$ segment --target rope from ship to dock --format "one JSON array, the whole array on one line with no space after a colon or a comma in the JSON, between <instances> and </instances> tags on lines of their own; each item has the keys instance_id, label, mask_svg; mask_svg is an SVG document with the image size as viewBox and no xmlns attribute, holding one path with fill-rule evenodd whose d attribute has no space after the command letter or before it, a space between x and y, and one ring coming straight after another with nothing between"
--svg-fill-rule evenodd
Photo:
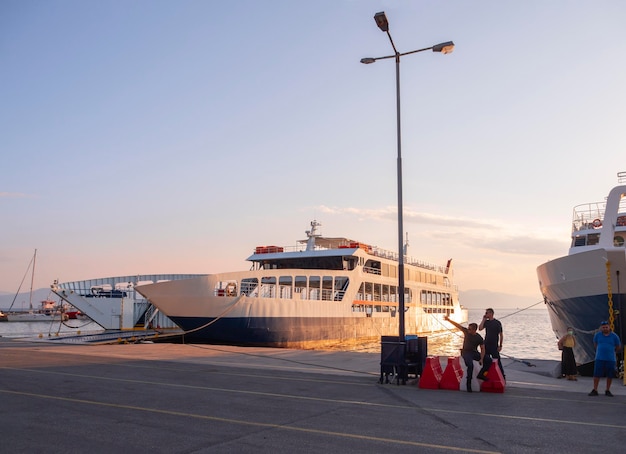
<instances>
[{"instance_id":1,"label":"rope from ship to dock","mask_svg":"<svg viewBox=\"0 0 626 454\"><path fill-rule=\"evenodd\" d=\"M374 376L378 377L380 373L378 372L372 372L360 371L333 366L331 366L283 358L276 357L273 353L271 355L257 354L246 352L234 351L204 344L186 344L189 346L196 348L227 353L236 353L244 356L255 357L274 360L294 364L309 366L313 366L330 370L334 370L348 372L370 376Z\"/></svg>"},{"instance_id":2,"label":"rope from ship to dock","mask_svg":"<svg viewBox=\"0 0 626 454\"><path fill-rule=\"evenodd\" d=\"M529 361L515 358L515 357L502 353L500 353L501 356L507 359L524 364L529 367L535 367L537 366ZM524 308L518 310L512 313L506 315L500 318L500 320L504 319L520 313L524 311L528 310L540 304L544 303L544 301L540 301ZM437 318L433 316L438 322L444 326L447 331L459 337L464 337L459 331L455 329L451 329L446 326Z\"/></svg>"},{"instance_id":3,"label":"rope from ship to dock","mask_svg":"<svg viewBox=\"0 0 626 454\"><path fill-rule=\"evenodd\" d=\"M184 345L184 335L190 333L203 329L207 327L216 322L227 314L234 309L234 308L245 295L240 295L230 306L221 313L214 319L207 323L203 325L187 331L183 331L182 333L176 332L176 336L180 335ZM162 334L159 330L155 330L155 334L151 335L141 336L140 338L133 340L133 343L149 341L153 339L155 340L159 338ZM120 338L115 340L107 341L102 343L120 343Z\"/></svg>"},{"instance_id":4,"label":"rope from ship to dock","mask_svg":"<svg viewBox=\"0 0 626 454\"><path fill-rule=\"evenodd\" d=\"M606 263L607 289L607 300L609 316L608 320L612 331L614 330L615 314L613 303L612 283L611 274L611 262L607 260ZM594 334L598 331L597 327L591 330L584 330L574 326L571 327L576 333L587 334ZM544 302L549 305L552 310L556 312L552 305L551 305L547 299Z\"/></svg>"},{"instance_id":5,"label":"rope from ship to dock","mask_svg":"<svg viewBox=\"0 0 626 454\"><path fill-rule=\"evenodd\" d=\"M184 335L198 331L203 329L211 325L216 322L222 318L234 309L234 308L245 295L241 294L232 304L215 318L209 322L203 325L187 331L183 331L182 336L182 340L184 344Z\"/></svg>"}]
</instances>

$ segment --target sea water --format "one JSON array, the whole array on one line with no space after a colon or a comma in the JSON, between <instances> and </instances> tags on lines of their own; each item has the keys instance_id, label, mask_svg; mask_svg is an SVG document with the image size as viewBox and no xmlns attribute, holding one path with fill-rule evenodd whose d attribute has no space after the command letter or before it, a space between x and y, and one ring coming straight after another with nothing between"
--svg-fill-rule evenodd
<instances>
[{"instance_id":1,"label":"sea water","mask_svg":"<svg viewBox=\"0 0 626 454\"><path fill-rule=\"evenodd\" d=\"M556 360L560 361L561 353L558 349L556 336L552 330L547 310L542 306L541 308L525 309L502 309L494 308L495 316L503 325L503 346L501 354L504 359L509 358L520 360ZM428 354L442 356L458 356L463 340L463 333L456 329L446 333L428 336ZM468 323L473 322L479 325L485 312L484 309L470 309L468 315ZM485 331L478 331L484 337Z\"/></svg>"},{"instance_id":2,"label":"sea water","mask_svg":"<svg viewBox=\"0 0 626 454\"><path fill-rule=\"evenodd\" d=\"M502 309L494 308L495 316L502 323L504 336L503 346L501 353L503 358L522 360L555 360L560 361L561 353L557 347L557 339L551 328L549 316L544 306L539 308L523 309ZM463 342L463 332L453 327L447 331L427 336L428 355L437 356L458 356ZM380 342L375 342L348 349L352 351L380 352ZM480 324L485 311L484 309L469 309L468 318L468 323L473 322ZM478 332L484 337L484 330ZM340 345L337 350L345 350Z\"/></svg>"},{"instance_id":3,"label":"sea water","mask_svg":"<svg viewBox=\"0 0 626 454\"><path fill-rule=\"evenodd\" d=\"M548 314L544 306L539 308L525 309L502 309L494 308L496 319L500 320L503 326L504 337L503 348L501 353L504 358L513 358L519 360L560 360L561 354L557 347L556 338L551 328ZM51 338L75 334L93 334L103 332L102 328L95 323L88 320L70 320L63 322L58 321L42 322L0 322L0 337L14 337ZM458 356L463 340L463 333L453 328L448 331L428 336L428 354L438 356ZM367 352L380 352L380 342L375 342L358 346L337 346L336 350L362 351ZM479 324L484 313L484 309L469 309L468 321ZM484 336L484 331L479 331L480 334Z\"/></svg>"},{"instance_id":4,"label":"sea water","mask_svg":"<svg viewBox=\"0 0 626 454\"><path fill-rule=\"evenodd\" d=\"M0 322L0 336L8 338L51 338L79 334L94 334L104 332L103 328L94 322L88 319L84 320L78 319L63 321L51 319L50 321L22 322Z\"/></svg>"}]
</instances>

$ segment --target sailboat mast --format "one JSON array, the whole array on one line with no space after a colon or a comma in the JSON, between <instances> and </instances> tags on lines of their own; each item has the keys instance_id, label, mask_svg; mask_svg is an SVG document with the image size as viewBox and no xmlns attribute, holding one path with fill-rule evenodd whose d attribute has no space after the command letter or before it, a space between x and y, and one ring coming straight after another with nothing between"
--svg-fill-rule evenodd
<instances>
[{"instance_id":1,"label":"sailboat mast","mask_svg":"<svg viewBox=\"0 0 626 454\"><path fill-rule=\"evenodd\" d=\"M33 286L35 270L36 258L37 250L36 248L34 254L33 258L33 262L31 278L30 289L30 295L29 306L31 312L33 309L32 300L33 290Z\"/></svg>"}]
</instances>

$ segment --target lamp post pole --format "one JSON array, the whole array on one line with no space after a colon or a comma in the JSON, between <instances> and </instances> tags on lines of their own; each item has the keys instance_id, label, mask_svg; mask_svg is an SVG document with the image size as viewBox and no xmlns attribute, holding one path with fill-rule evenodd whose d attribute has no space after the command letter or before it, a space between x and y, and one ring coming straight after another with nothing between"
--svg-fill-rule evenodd
<instances>
[{"instance_id":1,"label":"lamp post pole","mask_svg":"<svg viewBox=\"0 0 626 454\"><path fill-rule=\"evenodd\" d=\"M377 12L374 17L377 25L382 31L386 33L394 50L394 54L382 57L372 58L373 57L362 58L360 63L370 64L383 59L395 58L396 76L396 106L397 128L397 174L398 246L398 291L399 343L405 342L405 287L403 229L403 200L402 167L401 140L400 65L400 57L406 55L420 52L428 50L445 54L452 52L455 44L451 41L442 43L429 47L402 53L398 52L389 31L389 24L384 12Z\"/></svg>"}]
</instances>

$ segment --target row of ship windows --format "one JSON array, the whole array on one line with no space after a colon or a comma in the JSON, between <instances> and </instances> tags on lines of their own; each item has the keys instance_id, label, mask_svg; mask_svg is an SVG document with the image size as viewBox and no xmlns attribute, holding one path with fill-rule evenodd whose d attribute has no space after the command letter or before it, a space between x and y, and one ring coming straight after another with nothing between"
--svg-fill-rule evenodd
<instances>
[{"instance_id":1,"label":"row of ship windows","mask_svg":"<svg viewBox=\"0 0 626 454\"><path fill-rule=\"evenodd\" d=\"M369 315L373 313L385 313L390 312L393 317L397 311L397 306L376 305L358 304L352 304L352 312L364 312ZM450 315L454 313L454 309L450 307L424 307L422 308L425 313L436 314L445 314Z\"/></svg>"},{"instance_id":2,"label":"row of ship windows","mask_svg":"<svg viewBox=\"0 0 626 454\"><path fill-rule=\"evenodd\" d=\"M233 297L241 295L256 297L276 298L289 299L294 298L312 300L342 301L349 284L349 278L345 276L320 276L296 276L293 280L291 276L282 276L277 279L276 277L262 277L260 284L258 278L243 279L240 284L233 281L219 282L215 287L215 296ZM399 298L398 288L396 286L369 282L362 282L354 299L366 301L398 302ZM436 292L428 290L420 290L420 301L421 305L452 306L453 302L450 293ZM405 303L413 302L413 290L405 287Z\"/></svg>"},{"instance_id":3,"label":"row of ship windows","mask_svg":"<svg viewBox=\"0 0 626 454\"><path fill-rule=\"evenodd\" d=\"M586 246L597 245L599 242L599 238L600 234L591 234L587 235L576 236L573 240L572 247ZM614 247L624 247L625 243L624 236L620 235L614 235Z\"/></svg>"},{"instance_id":4,"label":"row of ship windows","mask_svg":"<svg viewBox=\"0 0 626 454\"><path fill-rule=\"evenodd\" d=\"M448 283L444 277L436 274L424 271L420 271L410 268L404 268L405 280L408 281L419 282L438 285L447 285ZM384 277L398 278L398 266L391 265L374 260L368 260L363 266L364 272L371 274L381 275Z\"/></svg>"}]
</instances>

